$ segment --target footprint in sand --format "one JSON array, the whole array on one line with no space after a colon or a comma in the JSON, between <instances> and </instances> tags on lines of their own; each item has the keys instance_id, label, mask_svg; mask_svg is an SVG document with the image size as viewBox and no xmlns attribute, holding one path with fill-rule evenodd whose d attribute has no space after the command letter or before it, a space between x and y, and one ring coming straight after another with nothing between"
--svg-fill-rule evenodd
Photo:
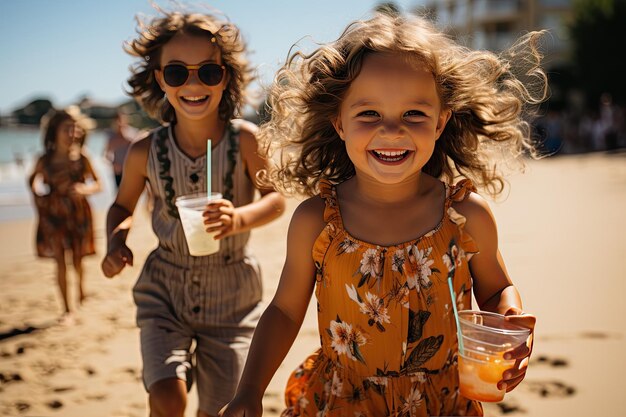
<instances>
[{"instance_id":1,"label":"footprint in sand","mask_svg":"<svg viewBox=\"0 0 626 417\"><path fill-rule=\"evenodd\" d=\"M553 367L565 367L569 366L569 364L567 360L563 358L551 358L547 356L543 355L541 355L533 359L531 359L534 363L546 365Z\"/></svg>"},{"instance_id":2,"label":"footprint in sand","mask_svg":"<svg viewBox=\"0 0 626 417\"><path fill-rule=\"evenodd\" d=\"M54 409L58 409L63 407L63 403L61 401L57 400L54 400L50 401L46 404L49 408Z\"/></svg>"},{"instance_id":3,"label":"footprint in sand","mask_svg":"<svg viewBox=\"0 0 626 417\"><path fill-rule=\"evenodd\" d=\"M56 393L60 393L72 391L76 389L74 386L65 386L63 387L57 387L52 389L52 392Z\"/></svg>"},{"instance_id":4,"label":"footprint in sand","mask_svg":"<svg viewBox=\"0 0 626 417\"><path fill-rule=\"evenodd\" d=\"M523 385L525 389L532 393L537 394L542 397L549 398L555 397L560 398L569 397L575 395L576 391L575 387L566 384L560 381L554 380L550 381L526 381Z\"/></svg>"},{"instance_id":5,"label":"footprint in sand","mask_svg":"<svg viewBox=\"0 0 626 417\"><path fill-rule=\"evenodd\" d=\"M142 380L141 372L138 368L128 367L118 369L115 373L119 375L123 375L123 380L136 382ZM116 383L113 381L120 381L119 377L112 377L110 383Z\"/></svg>"},{"instance_id":6,"label":"footprint in sand","mask_svg":"<svg viewBox=\"0 0 626 417\"><path fill-rule=\"evenodd\" d=\"M578 333L560 334L550 334L542 336L542 340L558 340L581 339L622 339L624 335L619 333L613 332L606 332L596 331L590 330L592 331L583 331Z\"/></svg>"},{"instance_id":7,"label":"footprint in sand","mask_svg":"<svg viewBox=\"0 0 626 417\"><path fill-rule=\"evenodd\" d=\"M527 380L521 385L527 390L542 397L567 397L575 395L577 389L573 386L569 385L557 380L539 381L541 380ZM551 357L547 355L539 355L532 359L533 365L542 365L557 368L569 367L569 362L567 359L560 357Z\"/></svg>"},{"instance_id":8,"label":"footprint in sand","mask_svg":"<svg viewBox=\"0 0 626 417\"><path fill-rule=\"evenodd\" d=\"M24 412L30 409L31 407L32 406L28 403L19 401L15 403L15 408L20 412Z\"/></svg>"},{"instance_id":9,"label":"footprint in sand","mask_svg":"<svg viewBox=\"0 0 626 417\"><path fill-rule=\"evenodd\" d=\"M22 376L18 373L0 373L0 383L4 385L5 384L24 381L23 380Z\"/></svg>"},{"instance_id":10,"label":"footprint in sand","mask_svg":"<svg viewBox=\"0 0 626 417\"><path fill-rule=\"evenodd\" d=\"M504 414L519 413L523 414L527 413L527 411L519 406L513 403L507 401L503 401L495 404L498 408L501 414L506 415Z\"/></svg>"},{"instance_id":11,"label":"footprint in sand","mask_svg":"<svg viewBox=\"0 0 626 417\"><path fill-rule=\"evenodd\" d=\"M97 373L95 369L93 367L89 366L85 366L83 369L88 376L93 376Z\"/></svg>"}]
</instances>

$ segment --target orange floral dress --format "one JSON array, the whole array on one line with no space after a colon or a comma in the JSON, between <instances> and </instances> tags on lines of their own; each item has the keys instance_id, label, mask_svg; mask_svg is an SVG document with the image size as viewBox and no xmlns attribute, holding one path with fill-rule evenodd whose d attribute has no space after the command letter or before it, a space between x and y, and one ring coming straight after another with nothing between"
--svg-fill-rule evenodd
<instances>
[{"instance_id":1,"label":"orange floral dress","mask_svg":"<svg viewBox=\"0 0 626 417\"><path fill-rule=\"evenodd\" d=\"M463 180L455 186L446 186L445 209L440 222L433 230L414 240L393 246L380 246L355 239L343 227L335 187L326 181L320 184L320 194L326 203L324 215L326 226L316 241L312 253L317 270L316 296L321 347L295 370L288 380L285 397L287 407L281 416L407 416L411 417L461 415L482 416L481 403L460 396L457 361L458 344L452 302L447 281L452 276L458 309L470 308L472 281L467 260L477 251L475 243L463 229L465 218L454 210L451 203L465 199L474 188L470 180Z\"/></svg>"}]
</instances>

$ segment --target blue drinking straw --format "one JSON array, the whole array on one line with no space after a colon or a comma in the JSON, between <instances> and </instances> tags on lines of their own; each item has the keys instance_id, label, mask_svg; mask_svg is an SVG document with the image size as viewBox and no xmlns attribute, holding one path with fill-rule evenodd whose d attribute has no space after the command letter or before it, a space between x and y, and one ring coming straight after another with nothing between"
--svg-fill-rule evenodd
<instances>
[{"instance_id":1,"label":"blue drinking straw","mask_svg":"<svg viewBox=\"0 0 626 417\"><path fill-rule=\"evenodd\" d=\"M456 296L454 291L451 277L448 277L448 284L450 292L452 303L456 324L459 349L460 354L463 354L464 352L463 342L459 319L458 312L456 304Z\"/></svg>"}]
</instances>

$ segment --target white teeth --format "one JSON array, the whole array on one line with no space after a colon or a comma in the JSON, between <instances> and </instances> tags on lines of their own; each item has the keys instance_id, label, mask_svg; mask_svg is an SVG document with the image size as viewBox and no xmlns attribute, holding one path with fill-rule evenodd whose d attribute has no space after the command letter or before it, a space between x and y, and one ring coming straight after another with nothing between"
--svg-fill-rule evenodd
<instances>
[{"instance_id":1,"label":"white teeth","mask_svg":"<svg viewBox=\"0 0 626 417\"><path fill-rule=\"evenodd\" d=\"M391 162L402 160L409 152L408 150L403 150L405 151L373 151L374 154L380 159L384 161Z\"/></svg>"},{"instance_id":2,"label":"white teeth","mask_svg":"<svg viewBox=\"0 0 626 417\"><path fill-rule=\"evenodd\" d=\"M398 156L403 154L407 151L375 151L377 154L385 156L392 157Z\"/></svg>"},{"instance_id":3,"label":"white teeth","mask_svg":"<svg viewBox=\"0 0 626 417\"><path fill-rule=\"evenodd\" d=\"M183 97L185 100L190 101L199 101L203 100L208 96L204 95L206 96L187 96Z\"/></svg>"}]
</instances>

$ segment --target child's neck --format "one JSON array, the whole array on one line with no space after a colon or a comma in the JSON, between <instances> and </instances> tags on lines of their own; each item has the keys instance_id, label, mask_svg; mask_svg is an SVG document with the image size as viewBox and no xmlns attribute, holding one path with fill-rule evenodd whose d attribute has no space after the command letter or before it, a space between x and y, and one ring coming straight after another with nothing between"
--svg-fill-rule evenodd
<instances>
[{"instance_id":1,"label":"child's neck","mask_svg":"<svg viewBox=\"0 0 626 417\"><path fill-rule=\"evenodd\" d=\"M52 157L53 159L58 160L69 159L69 149L57 149L53 152Z\"/></svg>"},{"instance_id":2,"label":"child's neck","mask_svg":"<svg viewBox=\"0 0 626 417\"><path fill-rule=\"evenodd\" d=\"M352 186L355 193L363 201L375 205L401 204L413 201L428 189L431 185L431 177L419 173L418 175L408 178L401 182L396 184L382 184L369 178L357 175L352 178L353 184Z\"/></svg>"},{"instance_id":3,"label":"child's neck","mask_svg":"<svg viewBox=\"0 0 626 417\"><path fill-rule=\"evenodd\" d=\"M197 157L203 155L206 151L207 140L211 139L213 148L220 141L223 135L225 126L225 122L216 116L213 120L178 120L174 127L174 132L178 146L188 155L192 157Z\"/></svg>"},{"instance_id":4,"label":"child's neck","mask_svg":"<svg viewBox=\"0 0 626 417\"><path fill-rule=\"evenodd\" d=\"M363 241L383 246L389 246L411 241L434 229L442 219L444 207L445 190L440 181L426 174L420 174L419 176L408 178L397 184L382 184L369 178L356 176L339 185L337 189L340 209L344 228L354 237ZM382 223L379 219L386 219Z\"/></svg>"}]
</instances>

